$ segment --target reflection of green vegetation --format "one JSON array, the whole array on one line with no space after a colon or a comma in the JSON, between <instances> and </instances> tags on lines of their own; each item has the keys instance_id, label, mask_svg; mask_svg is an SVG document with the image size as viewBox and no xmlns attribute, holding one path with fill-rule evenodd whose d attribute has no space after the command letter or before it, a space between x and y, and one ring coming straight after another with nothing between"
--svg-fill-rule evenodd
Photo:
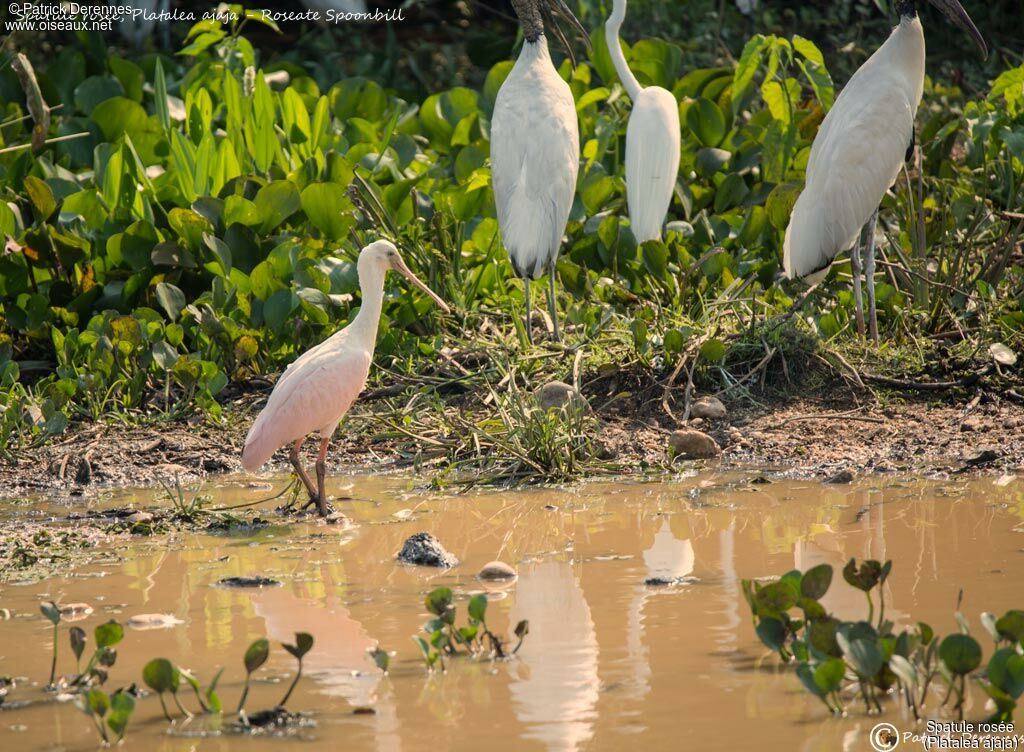
<instances>
[{"instance_id":1,"label":"reflection of green vegetation","mask_svg":"<svg viewBox=\"0 0 1024 752\"><path fill-rule=\"evenodd\" d=\"M842 571L845 582L865 594L869 607L867 621L844 622L827 613L820 601L832 585L833 567L823 563L802 573L794 569L770 584L742 580L743 592L752 612L755 630L760 640L787 662L796 662L796 673L802 684L835 714L845 714L842 697L854 686L863 700L868 714L883 712L879 699L895 691L919 721L933 681L939 679L947 686L943 707L954 697L954 710L962 721L967 679L982 663L982 647L969 633L969 624L957 607L956 617L961 632L939 639L930 625L923 622L897 633L893 622L885 619L884 585L892 569L892 562L850 560ZM997 647L983 675L975 678L997 707L990 720L1011 722L1017 701L1024 692L1024 611L1011 611L997 620L993 614L982 614L982 622ZM881 603L876 622L871 592L877 588ZM794 618L790 613L798 609L803 618Z\"/></svg>"},{"instance_id":2,"label":"reflection of green vegetation","mask_svg":"<svg viewBox=\"0 0 1024 752\"><path fill-rule=\"evenodd\" d=\"M398 66L375 66L374 77L342 78L318 65L263 67L247 37L257 21L222 27L205 21L194 27L180 55L126 60L89 37L37 68L37 87L45 101L63 105L46 116L49 138L74 137L31 149L30 140L43 115L9 68L0 69L0 138L8 148L0 152L0 233L11 238L0 263L0 451L8 452L63 432L71 420L166 420L197 409L216 420L227 384L279 370L299 352L346 324L358 308L353 248L381 234L396 239L411 267L456 305L456 318L440 321L422 299L407 294L389 297L377 352L383 377L417 387L485 390L513 356L525 382L566 375L562 358L521 356L520 297L501 248L490 189L489 120L496 92L510 68L507 40L476 59L489 61L479 88L453 86L421 96L392 89ZM583 162L565 253L557 264L572 341L589 368L615 367L650 375L684 362L695 378L740 391L760 375L812 374L833 349L854 352L858 361L899 372L937 352L940 341L919 336L959 331L967 338L944 358L956 371L977 368L990 342L1024 343L1024 280L1014 258L1024 177L1022 67L1004 71L987 92L972 95L930 82L920 126L922 172L901 183L882 207L889 224L888 265L878 291L882 321L894 345L881 356L857 350L848 337L852 301L840 268L832 273L814 315L778 329L761 321L788 308L798 288L777 282L781 239L814 135L836 93L823 54L808 38L755 35L742 46L736 66L699 61L693 50L717 31L703 20L679 44L643 38L625 51L641 82L666 87L678 97L684 126L680 179L665 239L638 246L623 215L622 145L628 111L599 30L602 3L584 3L584 16L597 29L590 59L574 70L560 66L578 104ZM451 463L487 461L502 444L501 405L490 405L476 421L438 400L449 416L409 424L408 396L381 403L392 435L440 450ZM540 425L514 472L559 476L589 469L582 461L563 467L536 450L565 448ZM845 2L825 14L833 34L839 18L864 16L863 3ZM458 441L469 425L494 438L490 445ZM665 13L654 3L638 3L637 18ZM766 10L759 20L764 29L786 26ZM813 13L791 11L810 25Z\"/></svg>"}]
</instances>

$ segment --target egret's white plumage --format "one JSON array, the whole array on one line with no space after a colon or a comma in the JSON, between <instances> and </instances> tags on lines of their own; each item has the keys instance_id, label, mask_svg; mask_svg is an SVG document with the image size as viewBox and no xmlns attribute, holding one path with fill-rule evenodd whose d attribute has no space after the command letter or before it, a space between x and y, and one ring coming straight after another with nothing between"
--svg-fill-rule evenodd
<instances>
[{"instance_id":1,"label":"egret's white plumage","mask_svg":"<svg viewBox=\"0 0 1024 752\"><path fill-rule=\"evenodd\" d=\"M573 200L579 166L579 132L574 100L569 86L558 74L551 60L546 39L542 34L535 42L526 41L514 66L497 94L491 126L492 181L501 235L517 274L532 279L540 277L554 262L557 257Z\"/></svg>"},{"instance_id":2,"label":"egret's white plumage","mask_svg":"<svg viewBox=\"0 0 1024 752\"><path fill-rule=\"evenodd\" d=\"M619 41L619 32L625 16L627 0L615 0L612 14L606 23L606 38L610 55L625 90L633 102L633 108L628 122L625 153L627 201L633 234L638 242L660 239L664 220L675 188L680 158L680 145L681 135L678 104L671 92L656 86L642 87L626 63Z\"/></svg>"},{"instance_id":3,"label":"egret's white plumage","mask_svg":"<svg viewBox=\"0 0 1024 752\"><path fill-rule=\"evenodd\" d=\"M867 282L870 334L877 342L877 329L874 288L874 242L875 220L880 202L896 178L914 143L914 119L923 94L925 66L925 39L914 0L897 0L895 6L901 21L884 44L853 75L824 120L813 143L806 172L806 185L795 205L784 243L783 266L788 278L805 277L813 284L823 278L839 253L853 246L851 257L858 331L864 333L864 318L860 285L860 255L856 244L863 227L866 246L864 273ZM967 32L987 56L985 41L958 0L929 0L955 24Z\"/></svg>"},{"instance_id":4,"label":"egret's white plumage","mask_svg":"<svg viewBox=\"0 0 1024 752\"><path fill-rule=\"evenodd\" d=\"M327 502L324 490L325 458L328 444L334 431L365 385L372 360L382 307L384 277L389 269L401 273L431 296L444 311L448 310L444 302L409 271L394 245L386 241L377 241L361 250L357 265L362 299L361 308L352 323L303 355L289 365L276 384L267 403L248 433L242 455L242 465L249 471L259 468L282 446L292 445L291 461L310 494L311 499L318 502L321 512L326 512ZM298 460L298 449L304 439L313 432L319 433L321 440L320 455L316 466L318 483L315 489Z\"/></svg>"},{"instance_id":5,"label":"egret's white plumage","mask_svg":"<svg viewBox=\"0 0 1024 752\"><path fill-rule=\"evenodd\" d=\"M923 92L925 44L920 20L915 17L902 19L889 38L852 77L825 118L813 143L807 167L805 188L797 200L784 241L784 269L788 277L811 277L812 282L823 276L834 259L843 251L851 247L896 178L913 139L914 120Z\"/></svg>"},{"instance_id":6,"label":"egret's white plumage","mask_svg":"<svg viewBox=\"0 0 1024 752\"><path fill-rule=\"evenodd\" d=\"M491 121L491 154L492 184L501 235L516 272L524 281L527 336L532 340L530 282L547 271L549 276L548 304L556 341L559 335L555 297L555 265L573 201L579 166L579 131L574 99L567 83L560 77L551 60L542 20L545 16L553 23L553 13L566 17L585 36L585 31L562 0L511 0L523 30L524 42L516 63L498 91ZM565 43L565 38L556 25L552 31Z\"/></svg>"}]
</instances>

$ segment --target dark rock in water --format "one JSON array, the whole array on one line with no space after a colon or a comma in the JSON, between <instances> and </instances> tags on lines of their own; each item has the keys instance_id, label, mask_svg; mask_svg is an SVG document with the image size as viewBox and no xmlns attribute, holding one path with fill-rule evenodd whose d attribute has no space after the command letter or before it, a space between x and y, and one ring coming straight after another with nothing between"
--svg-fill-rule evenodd
<instances>
[{"instance_id":1,"label":"dark rock in water","mask_svg":"<svg viewBox=\"0 0 1024 752\"><path fill-rule=\"evenodd\" d=\"M398 560L404 563L422 566L445 568L455 567L459 562L457 558L443 547L441 543L430 533L420 532L411 536L406 540L397 556Z\"/></svg>"},{"instance_id":2,"label":"dark rock in water","mask_svg":"<svg viewBox=\"0 0 1024 752\"><path fill-rule=\"evenodd\" d=\"M969 450L962 455L965 464L970 467L988 464L998 460L1001 456L1000 452L993 447L984 448Z\"/></svg>"},{"instance_id":3,"label":"dark rock in water","mask_svg":"<svg viewBox=\"0 0 1024 752\"><path fill-rule=\"evenodd\" d=\"M372 707L364 706L353 708L352 715L376 715L376 710Z\"/></svg>"},{"instance_id":4,"label":"dark rock in water","mask_svg":"<svg viewBox=\"0 0 1024 752\"><path fill-rule=\"evenodd\" d=\"M644 584L648 586L657 587L664 587L682 585L690 585L698 582L698 579L692 576L674 577L653 576L645 579Z\"/></svg>"},{"instance_id":5,"label":"dark rock in water","mask_svg":"<svg viewBox=\"0 0 1024 752\"><path fill-rule=\"evenodd\" d=\"M241 714L239 720L228 725L227 730L235 733L250 734L270 734L277 736L284 734L294 733L301 728L315 727L316 723L309 715L301 712L293 713L280 706L270 709L260 710L249 715Z\"/></svg>"},{"instance_id":6,"label":"dark rock in water","mask_svg":"<svg viewBox=\"0 0 1024 752\"><path fill-rule=\"evenodd\" d=\"M495 580L505 580L514 579L518 576L516 570L508 564L496 560L485 564L477 575L479 579L492 581Z\"/></svg>"},{"instance_id":7,"label":"dark rock in water","mask_svg":"<svg viewBox=\"0 0 1024 752\"><path fill-rule=\"evenodd\" d=\"M280 586L282 583L271 578L261 576L237 577L231 577L223 578L216 583L219 587L240 588L252 588L273 587Z\"/></svg>"},{"instance_id":8,"label":"dark rock in water","mask_svg":"<svg viewBox=\"0 0 1024 752\"><path fill-rule=\"evenodd\" d=\"M849 469L844 468L828 479L825 483L832 484L850 484L854 479L854 473Z\"/></svg>"}]
</instances>

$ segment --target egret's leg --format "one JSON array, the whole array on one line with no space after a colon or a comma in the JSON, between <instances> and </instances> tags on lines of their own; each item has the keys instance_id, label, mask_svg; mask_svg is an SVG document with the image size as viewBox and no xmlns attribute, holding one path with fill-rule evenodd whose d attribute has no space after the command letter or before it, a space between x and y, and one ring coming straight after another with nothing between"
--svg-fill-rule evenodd
<instances>
[{"instance_id":1,"label":"egret's leg","mask_svg":"<svg viewBox=\"0 0 1024 752\"><path fill-rule=\"evenodd\" d=\"M525 322L527 337L530 344L533 344L532 329L531 297L530 290L530 280L529 276L523 277L524 285L524 291L526 311L526 317Z\"/></svg>"},{"instance_id":2,"label":"egret's leg","mask_svg":"<svg viewBox=\"0 0 1024 752\"><path fill-rule=\"evenodd\" d=\"M879 342L878 334L877 315L875 295L875 255L876 251L875 234L878 211L877 208L866 226L866 252L864 273L866 280L868 304L868 323L870 336L875 344Z\"/></svg>"},{"instance_id":3,"label":"egret's leg","mask_svg":"<svg viewBox=\"0 0 1024 752\"><path fill-rule=\"evenodd\" d=\"M326 462L326 457L330 441L330 437L322 437L317 461L315 466L317 478L317 490L318 509L321 516L326 516L330 511L328 504L325 488Z\"/></svg>"},{"instance_id":4,"label":"egret's leg","mask_svg":"<svg viewBox=\"0 0 1024 752\"><path fill-rule=\"evenodd\" d=\"M851 252L851 267L854 299L855 301L855 313L857 330L859 335L864 336L865 332L865 327L861 281L862 273L860 250L860 237L858 237Z\"/></svg>"},{"instance_id":5,"label":"egret's leg","mask_svg":"<svg viewBox=\"0 0 1024 752\"><path fill-rule=\"evenodd\" d=\"M309 476L301 464L299 454L303 439L298 439L293 443L289 458L292 465L301 480L305 486L312 500L317 499L317 492Z\"/></svg>"},{"instance_id":6,"label":"egret's leg","mask_svg":"<svg viewBox=\"0 0 1024 752\"><path fill-rule=\"evenodd\" d=\"M553 260L549 268L549 278L548 301L549 311L553 326L553 334L555 341L561 341L556 306L555 288L556 284L556 274L555 263Z\"/></svg>"}]
</instances>

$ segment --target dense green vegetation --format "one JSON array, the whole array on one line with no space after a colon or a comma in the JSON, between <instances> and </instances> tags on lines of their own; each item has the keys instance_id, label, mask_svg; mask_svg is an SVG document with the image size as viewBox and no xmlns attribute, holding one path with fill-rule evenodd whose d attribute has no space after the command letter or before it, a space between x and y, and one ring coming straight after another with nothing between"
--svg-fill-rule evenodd
<instances>
[{"instance_id":1,"label":"dense green vegetation","mask_svg":"<svg viewBox=\"0 0 1024 752\"><path fill-rule=\"evenodd\" d=\"M391 279L373 379L431 386L516 383L516 375L571 374L550 343L523 357L522 296L500 241L490 188L488 122L498 88L511 67L512 32L488 53L500 59L477 81L410 99L437 71L396 88L403 66L381 66L373 49L365 54L366 76L338 77L327 64L309 63L323 37L266 64L248 38L277 34L237 8L236 23L197 23L176 55L148 53L129 60L88 35L45 56L27 49L36 74L18 74L11 37L0 61L0 232L7 240L0 262L0 446L6 454L63 432L73 420L176 418L197 409L218 420L226 387L281 370L298 352L347 324L359 306L354 260L359 247L383 235L395 239L411 268L454 306L449 318ZM591 51L574 70L564 61L560 69L577 99L583 159L578 190L558 271L568 350L590 368L629 364L660 373L683 367L696 377L738 390L771 367L790 377L794 360L817 348L855 348L848 266L840 263L798 317L781 319L803 288L779 278L782 237L817 127L838 90L820 49L806 37L755 34L732 62L727 44L739 34L730 14L721 50L722 25L714 16L688 41L639 39L625 53L640 80L675 92L684 129L680 177L665 241L636 245L625 217L622 153L629 102L617 81L601 33L601 8L587 4L583 17L594 30ZM1024 347L1024 279L1019 242L1024 171L1024 65L1000 52L992 64L1004 69L968 91L942 78L928 81L918 123L919 156L882 205L886 234L878 290L884 348L871 356L916 375L930 354L929 373L973 370L990 362L989 346ZM855 66L882 38L881 31L841 57ZM834 11L867 15L867 3L846 2ZM407 67L416 57L393 45L384 48ZM502 396L491 442L501 448ZM409 416L396 409L395 431L407 431ZM640 15L659 12L657 4L637 3Z\"/></svg>"}]
</instances>

